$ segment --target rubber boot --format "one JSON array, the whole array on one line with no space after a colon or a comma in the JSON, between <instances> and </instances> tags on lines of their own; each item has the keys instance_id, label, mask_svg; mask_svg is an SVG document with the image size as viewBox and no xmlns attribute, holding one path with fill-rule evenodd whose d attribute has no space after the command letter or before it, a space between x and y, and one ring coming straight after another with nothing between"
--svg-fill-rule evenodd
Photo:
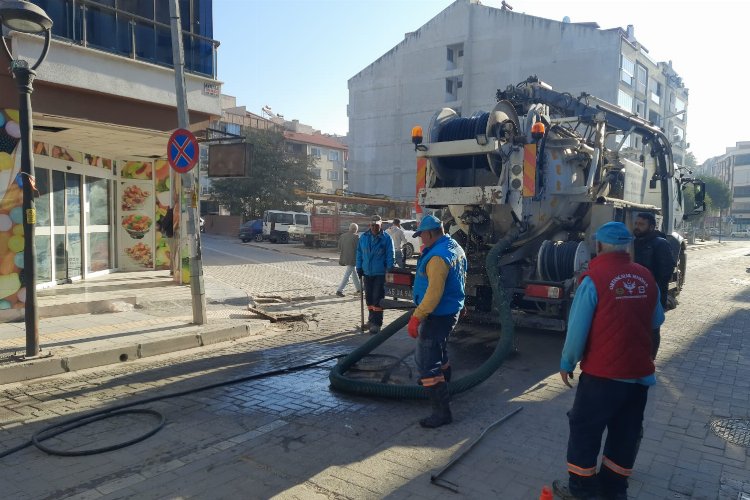
<instances>
[{"instance_id":1,"label":"rubber boot","mask_svg":"<svg viewBox=\"0 0 750 500\"><path fill-rule=\"evenodd\" d=\"M432 414L419 422L422 427L429 428L435 428L452 423L452 417L450 409L450 396L447 383L442 382L426 388L430 400L432 404Z\"/></svg>"}]
</instances>

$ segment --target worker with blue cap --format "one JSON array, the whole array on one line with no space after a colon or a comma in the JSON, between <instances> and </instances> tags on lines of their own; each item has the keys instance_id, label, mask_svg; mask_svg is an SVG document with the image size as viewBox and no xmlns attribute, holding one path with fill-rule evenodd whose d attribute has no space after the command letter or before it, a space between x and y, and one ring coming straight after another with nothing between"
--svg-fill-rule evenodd
<instances>
[{"instance_id":1,"label":"worker with blue cap","mask_svg":"<svg viewBox=\"0 0 750 500\"><path fill-rule=\"evenodd\" d=\"M428 215L423 217L414 236L421 238L424 247L418 261L413 288L413 296L416 307L408 324L408 334L417 340L415 357L419 372L419 382L425 389L432 404L432 415L420 420L420 425L427 428L435 428L452 422L448 384L450 377L450 364L447 351L448 337L457 323L464 306L467 263L464 251L456 241L444 233L443 225L437 217Z\"/></svg>"},{"instance_id":2,"label":"worker with blue cap","mask_svg":"<svg viewBox=\"0 0 750 500\"><path fill-rule=\"evenodd\" d=\"M633 236L622 222L607 222L595 232L597 254L580 280L570 311L566 337L560 364L560 375L564 384L569 387L575 366L580 362L581 373L573 407L568 413L570 433L567 452L568 482L557 480L553 482L553 488L560 498L590 499L595 498L627 499L628 480L635 461L649 386L655 385L655 368L652 355L652 331L664 322L664 312L659 299L659 288L648 269L631 261L629 250ZM608 430L599 472L596 467L604 428Z\"/></svg>"}]
</instances>

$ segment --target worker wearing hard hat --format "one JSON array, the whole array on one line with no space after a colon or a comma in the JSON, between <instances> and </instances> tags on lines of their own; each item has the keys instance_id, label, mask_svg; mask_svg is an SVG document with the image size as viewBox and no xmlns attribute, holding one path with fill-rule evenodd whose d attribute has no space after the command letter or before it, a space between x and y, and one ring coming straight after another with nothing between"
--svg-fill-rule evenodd
<instances>
[{"instance_id":1,"label":"worker wearing hard hat","mask_svg":"<svg viewBox=\"0 0 750 500\"><path fill-rule=\"evenodd\" d=\"M465 293L465 280L467 265L465 254L461 246L453 239L445 234L441 221L434 216L428 215L422 219L414 236L421 237L424 247L418 261L413 290L414 301L417 306L408 324L408 334L418 340L415 356L419 372L420 382L425 388L432 405L432 414L419 422L422 427L435 428L452 422L448 384L450 377L450 364L447 351L448 337L456 325L464 305Z\"/></svg>"},{"instance_id":2,"label":"worker wearing hard hat","mask_svg":"<svg viewBox=\"0 0 750 500\"><path fill-rule=\"evenodd\" d=\"M560 364L560 375L564 384L569 386L576 365L580 360L581 374L573 406L568 414L570 430L567 453L568 483L557 480L552 483L555 491L561 498L597 498L601 492L607 498L627 500L628 481L638 450L638 443L649 387L655 383L655 369L652 356L652 330L663 323L664 317L657 284L648 269L631 261L628 250L633 237L622 222L608 222L596 231L597 256L590 263L579 284L571 307L567 333ZM600 467L597 473L597 464L603 431L608 430Z\"/></svg>"},{"instance_id":3,"label":"worker wearing hard hat","mask_svg":"<svg viewBox=\"0 0 750 500\"><path fill-rule=\"evenodd\" d=\"M393 243L389 235L382 230L382 219L378 214L371 217L370 230L360 236L356 256L356 264L357 274L362 280L366 303L368 308L368 319L367 328L372 335L379 332L383 322L383 309L380 302L385 298L385 275L387 270L392 268L394 264L394 252Z\"/></svg>"}]
</instances>

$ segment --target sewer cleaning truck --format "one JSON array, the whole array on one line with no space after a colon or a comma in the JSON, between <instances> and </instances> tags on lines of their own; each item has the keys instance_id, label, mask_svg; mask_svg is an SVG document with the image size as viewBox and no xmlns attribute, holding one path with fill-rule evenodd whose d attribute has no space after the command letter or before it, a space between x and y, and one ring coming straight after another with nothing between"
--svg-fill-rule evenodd
<instances>
[{"instance_id":1,"label":"sewer cleaning truck","mask_svg":"<svg viewBox=\"0 0 750 500\"><path fill-rule=\"evenodd\" d=\"M464 247L468 261L466 285L468 319L479 321L498 321L497 311L509 303L515 325L563 331L579 277L595 254L593 235L597 228L608 221L620 221L631 227L638 212L654 213L658 228L670 242L676 263L669 289L670 297L677 297L684 283L686 270L686 243L679 232L685 221L703 213L705 184L689 176L688 170L675 166L669 139L659 127L629 111L584 93L576 98L533 77L496 93L497 103L490 112L478 112L467 118L446 107L435 113L425 134L420 126L411 131L417 158L418 210L441 209L445 230ZM387 275L387 296L404 297L413 282L413 274L395 271ZM685 207L686 189L693 189L693 206Z\"/></svg>"}]
</instances>

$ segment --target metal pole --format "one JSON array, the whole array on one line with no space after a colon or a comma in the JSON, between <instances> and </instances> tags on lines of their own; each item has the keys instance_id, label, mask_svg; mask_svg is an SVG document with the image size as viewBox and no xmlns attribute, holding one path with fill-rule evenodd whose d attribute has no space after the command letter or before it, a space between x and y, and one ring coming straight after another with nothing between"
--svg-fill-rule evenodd
<instances>
[{"instance_id":1,"label":"metal pole","mask_svg":"<svg viewBox=\"0 0 750 500\"><path fill-rule=\"evenodd\" d=\"M181 175L183 190L187 187L189 198L189 204L186 208L188 219L188 242L190 250L190 282L192 303L193 323L201 325L206 323L206 304L205 291L203 279L200 235L197 222L198 188L196 177L197 166L189 172ZM189 120L184 72L184 55L179 5L178 0L170 0L169 5L170 12L173 59L179 128L189 129ZM180 241L175 257L179 258L179 253L182 246Z\"/></svg>"},{"instance_id":2,"label":"metal pole","mask_svg":"<svg viewBox=\"0 0 750 500\"><path fill-rule=\"evenodd\" d=\"M35 74L34 70L29 69L26 61L17 60L12 62L12 70L19 92L19 107L21 138L21 169L23 200L24 257L23 284L26 290L25 313L26 345L26 357L36 357L39 353L39 322L37 306L36 281L36 253L34 237L36 218L33 183L34 173L32 138L31 95L33 91L32 84Z\"/></svg>"}]
</instances>

